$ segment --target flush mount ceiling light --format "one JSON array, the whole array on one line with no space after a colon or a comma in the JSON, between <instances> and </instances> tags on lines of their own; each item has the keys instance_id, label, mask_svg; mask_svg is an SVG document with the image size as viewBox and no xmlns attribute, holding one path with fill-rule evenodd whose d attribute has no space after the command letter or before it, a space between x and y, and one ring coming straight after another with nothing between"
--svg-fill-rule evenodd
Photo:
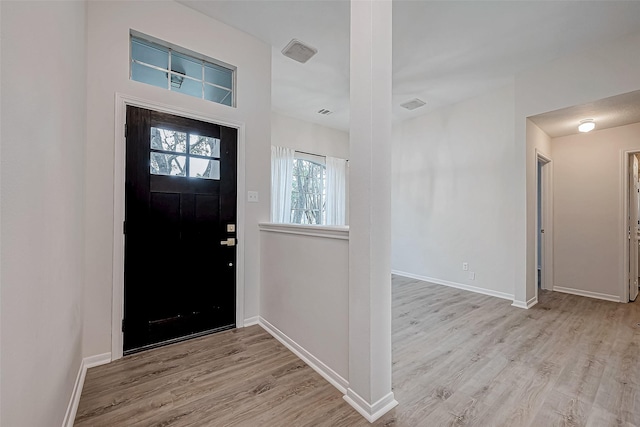
<instances>
[{"instance_id":1,"label":"flush mount ceiling light","mask_svg":"<svg viewBox=\"0 0 640 427\"><path fill-rule=\"evenodd\" d=\"M318 52L317 49L305 44L297 39L292 39L282 51L283 54L288 57L301 63L305 63Z\"/></svg>"},{"instance_id":2,"label":"flush mount ceiling light","mask_svg":"<svg viewBox=\"0 0 640 427\"><path fill-rule=\"evenodd\" d=\"M412 100L399 105L408 110L414 110L423 106L427 103L417 98L416 98Z\"/></svg>"},{"instance_id":3,"label":"flush mount ceiling light","mask_svg":"<svg viewBox=\"0 0 640 427\"><path fill-rule=\"evenodd\" d=\"M579 131L585 133L590 131L594 129L595 127L595 123L593 119L583 119L585 120L581 120L579 125L578 128Z\"/></svg>"}]
</instances>

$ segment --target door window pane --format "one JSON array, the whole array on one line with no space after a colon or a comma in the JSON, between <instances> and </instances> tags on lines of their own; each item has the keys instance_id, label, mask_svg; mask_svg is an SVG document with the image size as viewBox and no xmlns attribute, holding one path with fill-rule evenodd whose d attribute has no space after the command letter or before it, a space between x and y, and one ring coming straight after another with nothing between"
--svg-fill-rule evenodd
<instances>
[{"instance_id":1,"label":"door window pane","mask_svg":"<svg viewBox=\"0 0 640 427\"><path fill-rule=\"evenodd\" d=\"M181 132L155 127L151 127L151 134L150 143L151 149L161 150L182 153L186 153L186 143L187 135L185 132Z\"/></svg>"},{"instance_id":2,"label":"door window pane","mask_svg":"<svg viewBox=\"0 0 640 427\"><path fill-rule=\"evenodd\" d=\"M220 156L220 140L215 138L195 135L189 135L189 146L190 154L194 154L203 156L219 158Z\"/></svg>"},{"instance_id":3,"label":"door window pane","mask_svg":"<svg viewBox=\"0 0 640 427\"><path fill-rule=\"evenodd\" d=\"M152 152L150 154L150 170L151 174L158 175L186 176L186 170L185 166L186 162L186 156L182 155L169 154Z\"/></svg>"},{"instance_id":4,"label":"door window pane","mask_svg":"<svg viewBox=\"0 0 640 427\"><path fill-rule=\"evenodd\" d=\"M217 160L211 160L196 158L189 158L189 176L191 177L207 179L220 180L220 162Z\"/></svg>"},{"instance_id":5,"label":"door window pane","mask_svg":"<svg viewBox=\"0 0 640 427\"><path fill-rule=\"evenodd\" d=\"M219 138L198 135L157 127L150 127L150 173L157 175L168 175L184 177L220 180L220 161L221 149L221 142Z\"/></svg>"}]
</instances>

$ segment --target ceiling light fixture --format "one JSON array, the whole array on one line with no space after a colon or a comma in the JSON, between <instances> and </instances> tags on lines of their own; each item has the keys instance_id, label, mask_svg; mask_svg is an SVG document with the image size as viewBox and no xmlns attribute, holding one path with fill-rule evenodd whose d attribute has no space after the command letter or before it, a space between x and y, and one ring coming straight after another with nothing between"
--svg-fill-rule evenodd
<instances>
[{"instance_id":1,"label":"ceiling light fixture","mask_svg":"<svg viewBox=\"0 0 640 427\"><path fill-rule=\"evenodd\" d=\"M579 125L578 128L579 131L585 133L590 131L594 129L595 127L595 123L593 119L583 119L585 120L581 120Z\"/></svg>"},{"instance_id":2,"label":"ceiling light fixture","mask_svg":"<svg viewBox=\"0 0 640 427\"><path fill-rule=\"evenodd\" d=\"M305 44L297 39L292 39L282 51L284 55L296 61L301 63L305 63L318 52L317 49Z\"/></svg>"}]
</instances>

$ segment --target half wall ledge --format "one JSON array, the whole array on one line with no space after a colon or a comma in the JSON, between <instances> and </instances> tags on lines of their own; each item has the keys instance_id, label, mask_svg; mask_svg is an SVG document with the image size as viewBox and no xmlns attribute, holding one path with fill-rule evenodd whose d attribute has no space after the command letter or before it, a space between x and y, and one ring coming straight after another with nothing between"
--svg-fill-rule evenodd
<instances>
[{"instance_id":1,"label":"half wall ledge","mask_svg":"<svg viewBox=\"0 0 640 427\"><path fill-rule=\"evenodd\" d=\"M349 226L304 225L299 224L279 223L264 222L259 224L259 231L301 235L325 238L329 238L345 240L349 240Z\"/></svg>"}]
</instances>

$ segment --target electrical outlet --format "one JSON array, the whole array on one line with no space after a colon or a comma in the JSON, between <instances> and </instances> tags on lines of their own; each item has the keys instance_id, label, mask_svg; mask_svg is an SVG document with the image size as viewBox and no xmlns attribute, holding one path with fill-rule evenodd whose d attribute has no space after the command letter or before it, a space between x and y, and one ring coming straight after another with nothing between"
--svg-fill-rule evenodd
<instances>
[{"instance_id":1,"label":"electrical outlet","mask_svg":"<svg viewBox=\"0 0 640 427\"><path fill-rule=\"evenodd\" d=\"M468 275L469 280L475 280L475 272L469 272Z\"/></svg>"},{"instance_id":2,"label":"electrical outlet","mask_svg":"<svg viewBox=\"0 0 640 427\"><path fill-rule=\"evenodd\" d=\"M468 271L469 267L467 262L463 262L462 265L462 270L464 271Z\"/></svg>"},{"instance_id":3,"label":"electrical outlet","mask_svg":"<svg viewBox=\"0 0 640 427\"><path fill-rule=\"evenodd\" d=\"M259 202L259 198L258 193L257 191L248 191L247 195L248 201L248 202L255 203Z\"/></svg>"}]
</instances>

